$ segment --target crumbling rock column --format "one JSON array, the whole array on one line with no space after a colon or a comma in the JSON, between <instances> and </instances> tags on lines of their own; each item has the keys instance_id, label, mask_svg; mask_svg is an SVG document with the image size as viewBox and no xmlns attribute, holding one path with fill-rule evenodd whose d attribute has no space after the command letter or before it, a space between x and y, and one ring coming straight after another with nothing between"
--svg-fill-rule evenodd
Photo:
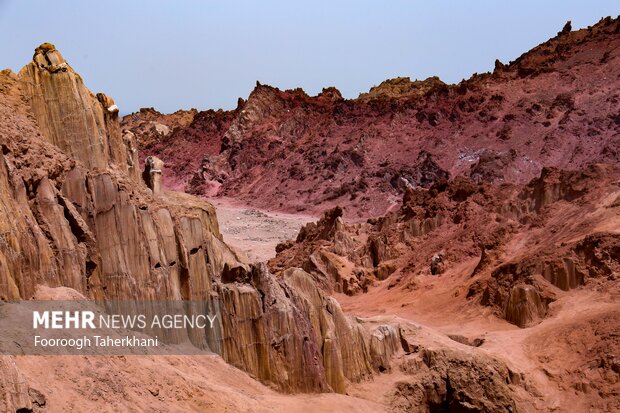
<instances>
[{"instance_id":1,"label":"crumbling rock column","mask_svg":"<svg viewBox=\"0 0 620 413\"><path fill-rule=\"evenodd\" d=\"M45 139L59 147L65 153L84 163L90 169L105 169L114 164L137 179L139 175L138 171L129 171L127 158L128 153L122 140L118 116L118 108L113 99L102 93L95 95L85 86L81 77L69 65L53 44L45 43L35 49L33 60L19 72L21 88L30 105L40 130Z\"/></svg>"},{"instance_id":2,"label":"crumbling rock column","mask_svg":"<svg viewBox=\"0 0 620 413\"><path fill-rule=\"evenodd\" d=\"M438 253L434 254L432 258L431 259L431 264L430 268L432 276L433 275L439 275L443 273L445 269L444 256L443 250Z\"/></svg>"},{"instance_id":3,"label":"crumbling rock column","mask_svg":"<svg viewBox=\"0 0 620 413\"><path fill-rule=\"evenodd\" d=\"M136 138L135 134L128 130L123 130L122 134L122 138L126 153L127 161L127 166L130 176L136 176L138 173L139 164L138 159L138 152L137 147Z\"/></svg>"},{"instance_id":4,"label":"crumbling rock column","mask_svg":"<svg viewBox=\"0 0 620 413\"><path fill-rule=\"evenodd\" d=\"M145 161L145 167L143 173L143 179L146 184L152 191L155 196L159 195L161 192L161 185L164 163L163 161L158 158L153 156L148 156Z\"/></svg>"},{"instance_id":5,"label":"crumbling rock column","mask_svg":"<svg viewBox=\"0 0 620 413\"><path fill-rule=\"evenodd\" d=\"M109 116L114 117L118 117L119 108L117 106L112 98L108 96L103 93L97 93L96 96L98 100L103 106Z\"/></svg>"},{"instance_id":6,"label":"crumbling rock column","mask_svg":"<svg viewBox=\"0 0 620 413\"><path fill-rule=\"evenodd\" d=\"M530 285L518 285L511 288L505 311L505 316L506 320L522 328L535 324L544 318L547 310L545 303L541 298L536 288Z\"/></svg>"}]
</instances>

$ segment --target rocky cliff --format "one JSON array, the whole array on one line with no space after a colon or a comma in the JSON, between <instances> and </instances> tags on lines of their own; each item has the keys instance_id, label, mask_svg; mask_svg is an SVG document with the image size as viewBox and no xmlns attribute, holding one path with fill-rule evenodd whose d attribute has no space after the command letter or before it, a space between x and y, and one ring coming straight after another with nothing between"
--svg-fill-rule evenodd
<instances>
[{"instance_id":1,"label":"rocky cliff","mask_svg":"<svg viewBox=\"0 0 620 413\"><path fill-rule=\"evenodd\" d=\"M32 297L37 284L71 287L91 298L182 298L182 284L188 284L188 294L196 298L208 295L211 279L221 272L225 262L234 261L235 257L221 242L213 207L205 202L190 198L178 199L176 194L156 199L134 172L129 167L117 118L103 117L103 106L82 84L80 78L65 64L65 71L49 72L47 68L36 68L34 64L43 58L38 47L33 62L25 67L18 76L3 71L3 90L13 102L5 104L2 164L0 169L4 212L6 228L3 232L3 282L2 296L7 299ZM52 46L42 45L51 50L51 62L64 63ZM33 72L35 78L43 77L45 86L32 87ZM77 136L77 142L71 143L72 136ZM53 98L47 95L62 91Z\"/></svg>"},{"instance_id":2,"label":"rocky cliff","mask_svg":"<svg viewBox=\"0 0 620 413\"><path fill-rule=\"evenodd\" d=\"M138 172L137 157L135 142L125 142L119 138L118 108L113 99L102 93L95 95L85 87L81 78L69 65L53 44L44 43L35 50L32 61L20 71L19 77L27 99L41 132L47 140L57 146L64 152L75 159L81 161L86 167L104 169L113 166L136 177Z\"/></svg>"},{"instance_id":3,"label":"rocky cliff","mask_svg":"<svg viewBox=\"0 0 620 413\"><path fill-rule=\"evenodd\" d=\"M377 348L372 346L373 331L343 313L336 301L317 288L304 270L292 268L276 279L264 266L254 266L241 262L222 240L213 207L206 201L183 194L160 190L149 180L150 189L136 172L135 153L123 138L111 100L103 95L95 98L52 45L45 44L37 48L33 60L17 75L5 69L0 76L0 129L0 212L0 297L3 301L36 298L40 288L66 287L89 299L169 300L218 298L222 304L223 327L209 343L219 348L224 359L262 381L288 392L345 392L347 384L368 378L401 349L393 347ZM1 386L16 392L6 400L11 409L30 408L33 402L27 386L8 358L2 362L8 376ZM398 327L386 330L391 340L399 341ZM152 160L154 168L162 169L160 161Z\"/></svg>"}]
</instances>

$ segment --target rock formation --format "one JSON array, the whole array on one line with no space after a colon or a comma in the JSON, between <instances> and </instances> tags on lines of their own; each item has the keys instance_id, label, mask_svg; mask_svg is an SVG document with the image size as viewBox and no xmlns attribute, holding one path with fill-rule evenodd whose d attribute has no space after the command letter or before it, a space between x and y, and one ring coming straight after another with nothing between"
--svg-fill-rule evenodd
<instances>
[{"instance_id":1,"label":"rock formation","mask_svg":"<svg viewBox=\"0 0 620 413\"><path fill-rule=\"evenodd\" d=\"M7 412L26 412L38 411L37 407L45 407L45 398L36 390L30 388L27 381L15 365L14 361L9 356L0 356L0 371L3 375L0 375L0 393L2 400L0 403L0 410Z\"/></svg>"},{"instance_id":2,"label":"rock formation","mask_svg":"<svg viewBox=\"0 0 620 413\"><path fill-rule=\"evenodd\" d=\"M361 314L395 313L426 320L453 328L462 322L464 331L479 323L485 326L490 315L505 321L501 328L510 329L508 323L530 331L508 337L523 337L550 346L556 334L562 337L562 346L575 341L598 350L586 353L579 348L563 365L563 355L551 356L552 350L543 350L528 342L507 347L507 342L499 340L494 352L503 354L509 361L520 350L544 373L553 364L553 373L547 373L564 398L568 398L566 388L579 389L579 395L560 410L581 399L578 410L594 404L603 410L615 408L618 385L614 362L608 360L607 354L617 354L620 342L612 332L619 325L613 319L618 309L620 262L620 207L619 168L608 165L594 165L582 171L562 171L547 167L527 185L477 183L462 177L435 183L429 188L407 188L400 209L364 223L343 222L340 208L327 211L320 221L303 226L297 239L279 244L277 256L268 262L272 272L280 273L289 266L301 266L323 291L356 296L341 300L345 309ZM388 397L393 411L537 411L550 408L548 404L535 404L533 395L525 396L525 405L518 408L513 404L530 374L523 375L521 362L507 366L496 360L484 360L478 355L469 357L436 344L428 354L421 339L407 341L408 335L400 331L401 346L405 354L396 364L409 378L396 382ZM448 334L449 338L468 347L493 348L485 338ZM564 324L568 319L578 323L597 323L594 331L572 331ZM602 309L577 315L580 305L597 306L600 299ZM597 395L584 396L590 385L600 390ZM565 370L569 364L576 366L569 375ZM531 391L534 383L524 385Z\"/></svg>"},{"instance_id":3,"label":"rock formation","mask_svg":"<svg viewBox=\"0 0 620 413\"><path fill-rule=\"evenodd\" d=\"M40 130L47 140L89 168L105 169L112 165L136 178L139 171L135 168L137 153L128 151L125 143L117 138L120 131L118 120L118 108L110 97L100 93L95 96L85 87L81 78L68 64L58 50L51 43L44 43L36 49L32 61L21 70L19 76L27 98Z\"/></svg>"},{"instance_id":4,"label":"rock formation","mask_svg":"<svg viewBox=\"0 0 620 413\"><path fill-rule=\"evenodd\" d=\"M598 165L581 172L570 172L546 169L526 186L512 185L494 186L460 177L435 184L429 189L407 189L400 210L364 223L346 224L341 220L342 210L338 208L326 212L323 218L302 228L296 241L278 245L278 255L268 263L275 273L291 265L305 268L325 290L354 295L366 291L369 286L389 277L391 288L410 285L415 276L443 274L463 259L474 256L483 249L469 282L468 298L477 298L482 305L493 307L498 315L522 328L537 323L546 317L549 303L555 301L561 292L577 288L591 281L608 280L620 263L616 245L617 237L614 233L619 206L614 202L618 189L615 183L620 176L620 171L613 167ZM530 250L523 256L511 256L505 250L514 238L536 244L535 253ZM579 213L583 218L577 223L564 223L561 217ZM574 202L568 210L561 209L566 201ZM608 231L600 233L597 229L605 226L611 223ZM537 229L545 229L547 236L537 234ZM596 207L605 198L604 208Z\"/></svg>"},{"instance_id":5,"label":"rock formation","mask_svg":"<svg viewBox=\"0 0 620 413\"><path fill-rule=\"evenodd\" d=\"M147 186L150 188L154 196L156 196L160 194L162 190L162 180L164 165L163 161L154 156L150 156L145 159L145 165L142 177Z\"/></svg>"},{"instance_id":6,"label":"rock formation","mask_svg":"<svg viewBox=\"0 0 620 413\"><path fill-rule=\"evenodd\" d=\"M422 98L426 94L448 86L437 77L434 76L421 81L421 80L412 81L407 77L400 77L383 81L380 85L372 87L367 93L361 93L357 100L361 102L368 102L381 100L388 101L392 101L400 99Z\"/></svg>"},{"instance_id":7,"label":"rock formation","mask_svg":"<svg viewBox=\"0 0 620 413\"><path fill-rule=\"evenodd\" d=\"M386 82L358 100L345 100L333 87L312 98L300 90L283 91L260 84L235 111L180 112L164 116L151 109L129 116L121 133L116 103L104 94L93 95L52 44L37 47L33 60L17 75L5 69L0 76L0 300L76 298L161 300L218 299L221 304L222 328L211 335L190 335L222 356L197 359L159 358L53 359L3 356L0 360L1 407L9 411L70 410L76 406L62 401L58 393L75 391L86 406L113 399L115 410L156 406L160 410L239 410L272 391L250 381L251 377L282 392L353 394L356 406L375 401L390 411L507 411L618 410L619 403L618 275L620 271L620 172L617 161L616 81L618 20L605 19L592 28L577 32L565 28L560 35L507 65L497 64L494 74L478 75L453 87L434 79L416 83L402 78ZM246 262L224 243L212 205L202 199L167 190L187 184L192 192L234 194L270 207L325 209L322 219L303 227L296 239L279 244L275 258L266 264ZM376 216L359 223L346 220L348 206L357 214ZM136 145L154 150L140 155L147 165L140 177ZM232 388L224 408L216 392ZM312 397L323 411L328 397ZM212 371L222 382L208 379Z\"/></svg>"},{"instance_id":8,"label":"rock formation","mask_svg":"<svg viewBox=\"0 0 620 413\"><path fill-rule=\"evenodd\" d=\"M122 122L124 134L131 133L135 138L140 150L141 162L148 155L155 155L164 160L168 171L163 178L164 186L171 189L184 191L186 184L186 177L198 170L205 155L217 155L220 151L222 143L221 136L230 125L235 112L215 111L211 110L198 112L194 109L187 111L180 111L167 115L162 114L151 108L143 108L138 112L124 117ZM196 185L201 185L204 193L208 193L204 180L197 178Z\"/></svg>"},{"instance_id":9,"label":"rock formation","mask_svg":"<svg viewBox=\"0 0 620 413\"><path fill-rule=\"evenodd\" d=\"M217 297L222 301L223 330L206 339L229 362L262 381L289 392L345 391L348 383L368 378L379 368L375 360L380 359L385 365L397 348L374 346L376 334L355 320L345 316L335 300L316 288L309 275L300 269L290 269L277 279L264 267L245 264L222 241L213 207L205 201L182 194L161 191L162 162L156 158L148 158L145 183L135 177L136 159L130 169L124 144L130 137L121 135L112 100L103 95L94 97L53 46L45 44L37 49L33 61L17 75L4 70L1 80L3 98L0 165L1 220L0 257L0 297L5 300L34 298L38 286L70 288L90 299L195 300ZM14 406L29 406L25 393L18 389L11 399ZM8 386L19 381L19 376L8 371ZM398 342L398 328L387 328L392 340Z\"/></svg>"},{"instance_id":10,"label":"rock formation","mask_svg":"<svg viewBox=\"0 0 620 413\"><path fill-rule=\"evenodd\" d=\"M400 367L406 378L398 382L390 395L390 405L395 412L423 412L444 411L453 412L466 411L502 413L516 411L517 407L512 398L511 385L518 384L520 376L501 363L478 352L471 352L458 348L446 349L444 344L435 339L420 339L426 332L418 330L407 330L405 342L425 342L407 355Z\"/></svg>"}]
</instances>

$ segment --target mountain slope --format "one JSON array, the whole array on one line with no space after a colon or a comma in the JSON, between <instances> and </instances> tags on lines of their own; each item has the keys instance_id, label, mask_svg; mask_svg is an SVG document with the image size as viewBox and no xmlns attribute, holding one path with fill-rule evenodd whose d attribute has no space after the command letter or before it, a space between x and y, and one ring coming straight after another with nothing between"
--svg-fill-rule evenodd
<instances>
[{"instance_id":1,"label":"mountain slope","mask_svg":"<svg viewBox=\"0 0 620 413\"><path fill-rule=\"evenodd\" d=\"M258 84L246 102L241 100L236 111L211 113L208 121L181 128L156 144L137 133L142 153L159 155L168 165L173 185L185 185L187 192L209 196L219 195L232 197L257 207L316 213L335 205L346 206L348 216L378 216L399 203L400 196L406 187L429 186L438 179L463 175L487 182L524 183L538 175L544 166L578 169L595 162L619 163L620 153L619 69L620 65L620 20L607 18L590 28L572 32L567 29L507 65L497 62L494 74L475 75L457 85L445 85L436 78L413 82L403 78L386 81L358 99L344 100L336 89L328 88L316 97L309 97L300 89L284 91ZM190 139L192 151L183 151ZM130 126L129 119L136 114L125 118L124 124Z\"/></svg>"}]
</instances>

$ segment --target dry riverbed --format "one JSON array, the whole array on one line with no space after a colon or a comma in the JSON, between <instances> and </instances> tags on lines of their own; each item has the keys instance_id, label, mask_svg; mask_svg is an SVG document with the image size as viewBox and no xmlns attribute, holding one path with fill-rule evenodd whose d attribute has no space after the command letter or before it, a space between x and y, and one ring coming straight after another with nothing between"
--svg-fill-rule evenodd
<instances>
[{"instance_id":1,"label":"dry riverbed","mask_svg":"<svg viewBox=\"0 0 620 413\"><path fill-rule=\"evenodd\" d=\"M224 199L210 199L209 201L216 207L219 226L225 242L246 256L250 262L266 261L275 256L275 248L278 243L291 239L295 239L300 228L308 222L316 221L318 219L312 216L263 211L251 207L235 205L232 200Z\"/></svg>"}]
</instances>

